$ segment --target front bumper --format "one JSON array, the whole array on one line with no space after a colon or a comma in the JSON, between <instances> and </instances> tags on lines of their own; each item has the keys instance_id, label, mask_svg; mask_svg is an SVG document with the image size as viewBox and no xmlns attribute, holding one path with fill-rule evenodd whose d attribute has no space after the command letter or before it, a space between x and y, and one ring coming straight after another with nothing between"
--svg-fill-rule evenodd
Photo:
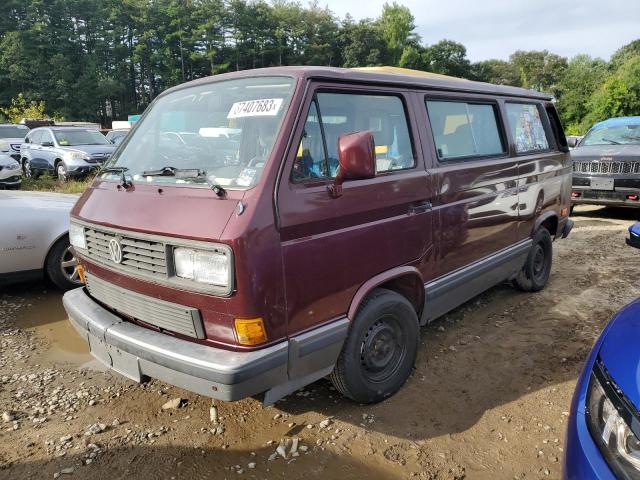
<instances>
[{"instance_id":1,"label":"front bumper","mask_svg":"<svg viewBox=\"0 0 640 480\"><path fill-rule=\"evenodd\" d=\"M71 177L80 177L85 176L91 173L100 169L102 164L89 164L87 165L77 166L73 165L68 167L67 175Z\"/></svg>"},{"instance_id":2,"label":"front bumper","mask_svg":"<svg viewBox=\"0 0 640 480\"><path fill-rule=\"evenodd\" d=\"M607 178L606 176L599 176L595 177L584 175L574 174L572 182L572 192L577 192L581 196L577 198L572 198L572 205L589 204L594 205L623 206L640 207L640 200L628 200L627 195L638 195L640 199L640 178L636 175L613 175L608 178L613 178L614 182L614 190L600 190L591 188L591 178Z\"/></svg>"},{"instance_id":3,"label":"front bumper","mask_svg":"<svg viewBox=\"0 0 640 480\"><path fill-rule=\"evenodd\" d=\"M266 392L265 403L271 403L303 386L327 375L333 368L347 333L348 322L345 318L263 349L241 352L230 351L184 340L128 322L105 308L91 298L83 287L65 293L63 303L73 326L88 343L92 355L109 368L137 382L141 382L150 377L203 395L222 400L231 401Z\"/></svg>"},{"instance_id":4,"label":"front bumper","mask_svg":"<svg viewBox=\"0 0 640 480\"><path fill-rule=\"evenodd\" d=\"M7 176L3 178L0 178L0 187L6 188L7 187L17 187L21 185L22 180L19 170L18 173ZM12 173L14 172L16 171L12 171ZM0 174L2 173L1 171Z\"/></svg>"}]
</instances>

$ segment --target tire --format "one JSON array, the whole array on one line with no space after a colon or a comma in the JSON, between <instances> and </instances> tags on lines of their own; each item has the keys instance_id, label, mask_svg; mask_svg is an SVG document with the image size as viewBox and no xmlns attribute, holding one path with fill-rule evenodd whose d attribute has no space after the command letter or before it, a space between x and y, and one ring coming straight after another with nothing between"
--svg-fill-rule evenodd
<instances>
[{"instance_id":1,"label":"tire","mask_svg":"<svg viewBox=\"0 0 640 480\"><path fill-rule=\"evenodd\" d=\"M545 288L549 278L551 269L553 252L552 251L552 239L548 230L541 226L534 236L532 246L524 265L514 280L514 285L521 290L527 292L536 292Z\"/></svg>"},{"instance_id":2,"label":"tire","mask_svg":"<svg viewBox=\"0 0 640 480\"><path fill-rule=\"evenodd\" d=\"M379 402L393 395L404 385L414 366L419 342L419 328L417 314L412 304L404 297L396 292L384 289L375 289L363 302L351 326L350 331L330 378L336 389L345 396L357 402L366 404Z\"/></svg>"},{"instance_id":3,"label":"tire","mask_svg":"<svg viewBox=\"0 0 640 480\"><path fill-rule=\"evenodd\" d=\"M64 291L82 286L77 271L77 261L75 253L70 245L68 236L66 235L54 244L48 253L45 265L45 272L48 278L59 288Z\"/></svg>"},{"instance_id":4,"label":"tire","mask_svg":"<svg viewBox=\"0 0 640 480\"><path fill-rule=\"evenodd\" d=\"M30 163L28 159L24 158L22 161L22 170L23 178L28 179L32 177L33 175L33 171L32 171Z\"/></svg>"},{"instance_id":5,"label":"tire","mask_svg":"<svg viewBox=\"0 0 640 480\"><path fill-rule=\"evenodd\" d=\"M59 182L64 183L68 182L68 173L65 165L63 161L60 161L55 164L55 174Z\"/></svg>"}]
</instances>

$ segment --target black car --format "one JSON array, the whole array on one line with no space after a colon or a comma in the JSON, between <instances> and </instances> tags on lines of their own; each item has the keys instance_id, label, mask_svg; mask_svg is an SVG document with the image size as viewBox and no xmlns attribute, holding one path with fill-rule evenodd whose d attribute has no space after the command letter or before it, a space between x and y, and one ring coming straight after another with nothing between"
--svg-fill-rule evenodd
<instances>
[{"instance_id":1,"label":"black car","mask_svg":"<svg viewBox=\"0 0 640 480\"><path fill-rule=\"evenodd\" d=\"M572 205L585 204L640 207L640 116L614 118L595 124L571 152L573 163Z\"/></svg>"}]
</instances>

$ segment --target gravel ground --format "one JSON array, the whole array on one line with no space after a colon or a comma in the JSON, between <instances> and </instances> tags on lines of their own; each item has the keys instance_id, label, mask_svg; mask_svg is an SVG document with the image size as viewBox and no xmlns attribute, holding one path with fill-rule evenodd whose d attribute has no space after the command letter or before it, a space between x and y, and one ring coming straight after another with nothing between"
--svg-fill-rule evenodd
<instances>
[{"instance_id":1,"label":"gravel ground","mask_svg":"<svg viewBox=\"0 0 640 480\"><path fill-rule=\"evenodd\" d=\"M625 245L626 228L638 216L635 211L585 207L576 209L574 230L568 239L555 244L554 266L549 287L539 294L523 294L506 285L497 286L422 330L422 346L415 370L407 385L395 397L375 406L361 406L340 397L327 381L320 381L265 409L255 398L233 403L216 402L156 381L141 386L103 370L88 354L85 346L66 321L59 294L43 284L3 289L0 299L0 479L32 478L150 479L315 478L522 479L559 477L570 400L580 368L597 335L614 312L636 296L640 254Z\"/></svg>"}]
</instances>

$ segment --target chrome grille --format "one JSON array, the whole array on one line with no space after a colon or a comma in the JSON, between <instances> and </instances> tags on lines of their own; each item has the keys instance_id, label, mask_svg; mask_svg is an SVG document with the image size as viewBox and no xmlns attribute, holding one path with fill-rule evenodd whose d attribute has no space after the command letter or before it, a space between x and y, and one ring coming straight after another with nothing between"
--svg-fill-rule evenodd
<instances>
[{"instance_id":1,"label":"chrome grille","mask_svg":"<svg viewBox=\"0 0 640 480\"><path fill-rule=\"evenodd\" d=\"M200 314L197 309L161 300L125 289L100 279L87 272L85 278L87 288L92 297L117 312L165 330L197 338L205 338L203 324Z\"/></svg>"},{"instance_id":2,"label":"chrome grille","mask_svg":"<svg viewBox=\"0 0 640 480\"><path fill-rule=\"evenodd\" d=\"M640 162L636 161L612 161L608 162L594 161L577 161L573 163L573 171L577 173L617 174L640 174Z\"/></svg>"},{"instance_id":3,"label":"chrome grille","mask_svg":"<svg viewBox=\"0 0 640 480\"><path fill-rule=\"evenodd\" d=\"M91 259L113 268L121 269L134 274L157 277L167 279L166 247L164 243L145 240L127 235L121 235L89 227L85 227L85 234L87 245L87 256ZM118 239L122 247L122 262L117 264L111 260L109 252L109 242L113 239Z\"/></svg>"}]
</instances>

